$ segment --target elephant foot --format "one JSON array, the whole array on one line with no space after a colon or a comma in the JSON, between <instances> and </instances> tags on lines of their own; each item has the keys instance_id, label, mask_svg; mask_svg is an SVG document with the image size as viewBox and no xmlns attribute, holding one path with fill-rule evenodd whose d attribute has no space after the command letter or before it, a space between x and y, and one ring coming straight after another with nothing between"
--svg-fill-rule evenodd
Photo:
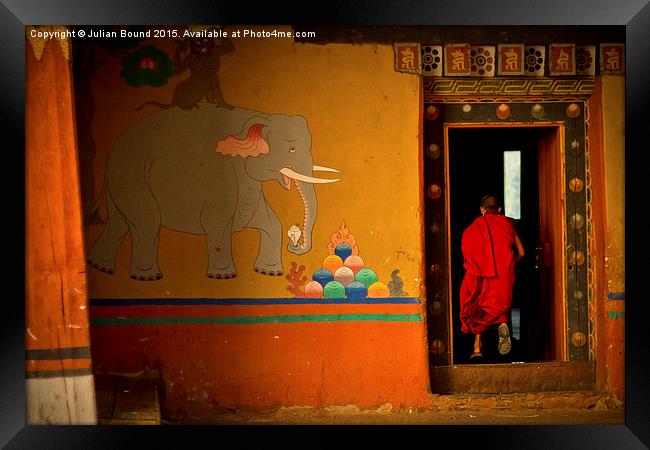
<instances>
[{"instance_id":1,"label":"elephant foot","mask_svg":"<svg viewBox=\"0 0 650 450\"><path fill-rule=\"evenodd\" d=\"M162 278L162 273L157 273L159 274L143 276L145 275L136 275L130 274L130 278L140 281L154 281L158 280Z\"/></svg>"},{"instance_id":2,"label":"elephant foot","mask_svg":"<svg viewBox=\"0 0 650 450\"><path fill-rule=\"evenodd\" d=\"M283 273L282 269L265 268L261 268L257 266L255 266L253 271L260 273L264 275L275 276L281 276Z\"/></svg>"},{"instance_id":3,"label":"elephant foot","mask_svg":"<svg viewBox=\"0 0 650 450\"><path fill-rule=\"evenodd\" d=\"M213 270L208 272L207 275L209 278L216 279L231 279L237 277L237 273L235 269L233 268L229 268L231 269L219 270Z\"/></svg>"},{"instance_id":4,"label":"elephant foot","mask_svg":"<svg viewBox=\"0 0 650 450\"><path fill-rule=\"evenodd\" d=\"M155 281L161 279L163 276L161 272L155 268L147 270L142 270L132 271L130 274L130 278L140 281Z\"/></svg>"},{"instance_id":5,"label":"elephant foot","mask_svg":"<svg viewBox=\"0 0 650 450\"><path fill-rule=\"evenodd\" d=\"M114 269L113 265L103 264L90 258L86 261L90 266L105 273L113 275L114 273Z\"/></svg>"}]
</instances>

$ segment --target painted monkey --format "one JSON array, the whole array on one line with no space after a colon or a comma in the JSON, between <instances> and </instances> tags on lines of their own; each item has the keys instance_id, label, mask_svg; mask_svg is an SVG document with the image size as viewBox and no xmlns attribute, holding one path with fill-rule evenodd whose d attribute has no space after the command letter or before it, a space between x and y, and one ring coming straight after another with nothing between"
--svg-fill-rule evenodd
<instances>
[{"instance_id":1,"label":"painted monkey","mask_svg":"<svg viewBox=\"0 0 650 450\"><path fill-rule=\"evenodd\" d=\"M189 69L191 75L187 79L178 83L174 90L171 102L167 104L149 100L136 109L138 110L149 104L155 105L161 108L166 109L174 106L178 106L184 109L190 109L194 107L205 97L207 102L214 103L229 109L234 108L225 101L221 90L217 73L220 67L220 56L234 51L234 46L228 38L221 38L221 45L216 46L213 38L203 37L185 39L179 44L175 51L175 58L176 74L180 75ZM190 53L183 57L183 55L189 49Z\"/></svg>"}]
</instances>

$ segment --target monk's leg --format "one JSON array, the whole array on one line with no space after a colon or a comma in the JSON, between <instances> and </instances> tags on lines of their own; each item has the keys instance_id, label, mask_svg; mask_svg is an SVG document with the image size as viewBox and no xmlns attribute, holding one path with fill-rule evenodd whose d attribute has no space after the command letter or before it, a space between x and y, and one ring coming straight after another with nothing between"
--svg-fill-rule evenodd
<instances>
[{"instance_id":1,"label":"monk's leg","mask_svg":"<svg viewBox=\"0 0 650 450\"><path fill-rule=\"evenodd\" d=\"M481 334L475 334L474 349L473 348L474 353L480 353L482 348L481 338Z\"/></svg>"},{"instance_id":2,"label":"monk's leg","mask_svg":"<svg viewBox=\"0 0 650 450\"><path fill-rule=\"evenodd\" d=\"M498 279L486 279L484 285L482 295L479 297L478 302L483 314L480 320L480 325L488 328L508 322L508 317L512 302L512 291L502 285L502 280Z\"/></svg>"}]
</instances>

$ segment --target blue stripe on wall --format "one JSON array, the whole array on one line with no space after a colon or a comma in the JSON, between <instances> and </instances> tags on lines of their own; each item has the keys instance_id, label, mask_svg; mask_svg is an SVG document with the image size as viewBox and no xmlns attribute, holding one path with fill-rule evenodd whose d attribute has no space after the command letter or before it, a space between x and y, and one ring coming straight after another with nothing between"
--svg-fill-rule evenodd
<instances>
[{"instance_id":1,"label":"blue stripe on wall","mask_svg":"<svg viewBox=\"0 0 650 450\"><path fill-rule=\"evenodd\" d=\"M203 298L144 298L112 299L90 299L89 304L94 307L111 306L186 306L209 305L219 306L240 305L282 305L305 304L420 304L419 299L407 297L396 297L392 298L371 298L356 300L341 298L320 299L316 298L249 298L227 299Z\"/></svg>"},{"instance_id":2,"label":"blue stripe on wall","mask_svg":"<svg viewBox=\"0 0 650 450\"><path fill-rule=\"evenodd\" d=\"M609 292L608 295L608 299L611 300L625 300L625 293L623 292Z\"/></svg>"}]
</instances>

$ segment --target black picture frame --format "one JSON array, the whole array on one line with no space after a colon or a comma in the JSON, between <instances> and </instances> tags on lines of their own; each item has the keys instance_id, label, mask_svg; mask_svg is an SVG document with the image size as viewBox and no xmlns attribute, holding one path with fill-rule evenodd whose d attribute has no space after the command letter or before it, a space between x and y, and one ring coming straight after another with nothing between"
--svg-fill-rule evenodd
<instances>
[{"instance_id":1,"label":"black picture frame","mask_svg":"<svg viewBox=\"0 0 650 450\"><path fill-rule=\"evenodd\" d=\"M253 438L263 442L272 435L288 445L293 443L337 445L349 441L350 431L357 431L365 446L378 439L385 442L389 434L404 445L444 445L444 441L500 448L549 448L630 449L650 446L650 375L649 326L643 322L648 314L644 282L648 244L647 228L636 211L647 204L641 159L650 147L649 137L645 132L650 84L650 7L647 0L610 1L606 0L502 0L490 2L479 0L390 2L386 1L340 1L294 5L277 2L258 5L240 2L213 2L205 0L118 1L78 0L46 1L4 0L0 6L0 58L2 62L1 103L3 127L13 139L4 147L4 155L13 157L4 165L16 178L2 176L4 190L16 213L4 221L11 241L18 240L17 258L6 258L5 284L12 286L11 294L2 299L4 321L0 331L0 444L9 448L129 448L139 441L140 445L189 446L203 437L216 445L225 445L230 438L239 442ZM626 372L625 425L583 426L519 426L353 427L302 427L298 430L281 426L253 427L164 427L25 426L24 331L24 268L24 242L15 237L24 236L24 172L24 106L25 26L52 24L163 24L167 23L400 25L626 25L626 116L625 121L626 169ZM416 433L421 442L412 440Z\"/></svg>"}]
</instances>

